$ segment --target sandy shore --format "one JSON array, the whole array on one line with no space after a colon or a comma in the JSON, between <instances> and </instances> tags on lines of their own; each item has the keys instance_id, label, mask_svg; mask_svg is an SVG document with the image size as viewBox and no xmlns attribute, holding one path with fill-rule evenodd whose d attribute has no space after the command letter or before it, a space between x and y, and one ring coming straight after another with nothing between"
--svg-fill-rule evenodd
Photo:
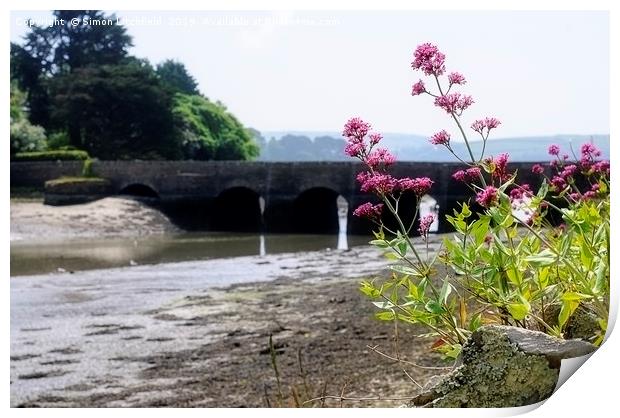
<instances>
[{"instance_id":1,"label":"sandy shore","mask_svg":"<svg viewBox=\"0 0 620 418\"><path fill-rule=\"evenodd\" d=\"M11 241L18 240L60 240L95 237L115 237L138 236L174 232L178 229L160 212L130 198L110 197L86 204L66 206L53 206L43 205L42 200L26 199L12 199L10 211L11 215Z\"/></svg>"}]
</instances>

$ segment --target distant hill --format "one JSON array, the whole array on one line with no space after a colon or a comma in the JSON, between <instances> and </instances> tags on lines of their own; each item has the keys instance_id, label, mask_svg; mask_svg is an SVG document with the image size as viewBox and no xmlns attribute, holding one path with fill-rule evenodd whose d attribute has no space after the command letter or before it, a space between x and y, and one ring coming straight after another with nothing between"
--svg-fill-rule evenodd
<instances>
[{"instance_id":1,"label":"distant hill","mask_svg":"<svg viewBox=\"0 0 620 418\"><path fill-rule=\"evenodd\" d=\"M348 160L343 151L345 142L340 133L336 132L304 131L265 131L260 134L261 154L258 160L269 161L337 161ZM603 152L603 158L610 158L610 135L556 135L554 136L540 136L494 139L488 140L484 156L496 155L505 152L509 154L511 161L531 162L536 161L546 161L550 158L546 151L551 144L559 145L563 153L571 154L571 143L577 155L582 143L591 141ZM432 145L428 141L428 137L410 134L386 133L381 145L391 150L402 161L425 161L448 162L454 161L454 157L442 147ZM453 148L464 160L468 154L464 143L453 142ZM473 153L478 156L481 151L482 141L472 142Z\"/></svg>"}]
</instances>

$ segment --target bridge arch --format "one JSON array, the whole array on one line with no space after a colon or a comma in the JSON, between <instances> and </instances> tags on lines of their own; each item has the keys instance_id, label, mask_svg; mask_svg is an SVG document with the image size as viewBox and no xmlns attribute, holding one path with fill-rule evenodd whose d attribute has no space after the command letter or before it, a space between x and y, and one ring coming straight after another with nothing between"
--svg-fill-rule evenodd
<instances>
[{"instance_id":1,"label":"bridge arch","mask_svg":"<svg viewBox=\"0 0 620 418\"><path fill-rule=\"evenodd\" d=\"M148 198L159 199L160 197L158 192L152 186L142 183L136 183L127 184L121 187L118 194L121 195L126 195L138 197L143 198Z\"/></svg>"},{"instance_id":2,"label":"bridge arch","mask_svg":"<svg viewBox=\"0 0 620 418\"><path fill-rule=\"evenodd\" d=\"M303 191L294 199L292 207L292 224L294 232L305 233L330 234L338 234L339 230L339 226L338 199L340 195L337 191L326 187L312 187Z\"/></svg>"},{"instance_id":3,"label":"bridge arch","mask_svg":"<svg viewBox=\"0 0 620 418\"><path fill-rule=\"evenodd\" d=\"M217 231L248 232L260 232L263 228L263 218L264 202L258 192L248 187L240 186L235 186L222 191L214 200L211 221L211 229Z\"/></svg>"}]
</instances>

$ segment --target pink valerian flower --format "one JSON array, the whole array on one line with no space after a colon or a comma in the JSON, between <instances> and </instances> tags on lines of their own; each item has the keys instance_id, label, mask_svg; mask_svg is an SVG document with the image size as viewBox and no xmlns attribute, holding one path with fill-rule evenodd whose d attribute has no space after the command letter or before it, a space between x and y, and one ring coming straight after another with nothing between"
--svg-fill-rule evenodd
<instances>
[{"instance_id":1,"label":"pink valerian flower","mask_svg":"<svg viewBox=\"0 0 620 418\"><path fill-rule=\"evenodd\" d=\"M591 143L585 143L581 145L581 150L580 148L582 158L591 157L589 158L601 156L601 153L595 145Z\"/></svg>"},{"instance_id":2,"label":"pink valerian flower","mask_svg":"<svg viewBox=\"0 0 620 418\"><path fill-rule=\"evenodd\" d=\"M419 197L424 195L429 192L434 182L430 178L426 177L421 177L417 178L402 178L398 180L398 188L402 191L412 191Z\"/></svg>"},{"instance_id":3,"label":"pink valerian flower","mask_svg":"<svg viewBox=\"0 0 620 418\"><path fill-rule=\"evenodd\" d=\"M428 238L428 234L431 226L435 220L435 216L431 214L430 214L423 217L419 220L419 226L418 231L423 238L426 239Z\"/></svg>"},{"instance_id":4,"label":"pink valerian flower","mask_svg":"<svg viewBox=\"0 0 620 418\"><path fill-rule=\"evenodd\" d=\"M387 149L382 148L378 148L367 156L364 161L368 166L374 169L380 168L382 166L385 168L395 163L396 159Z\"/></svg>"},{"instance_id":5,"label":"pink valerian flower","mask_svg":"<svg viewBox=\"0 0 620 418\"><path fill-rule=\"evenodd\" d=\"M524 184L520 185L517 185L517 187L511 190L510 195L511 202L516 203L523 203L525 198L529 198L533 196L533 193L529 185L530 184Z\"/></svg>"},{"instance_id":6,"label":"pink valerian flower","mask_svg":"<svg viewBox=\"0 0 620 418\"><path fill-rule=\"evenodd\" d=\"M477 193L476 198L476 202L485 208L489 208L497 204L498 200L498 191L495 187L491 186L487 186L485 189Z\"/></svg>"},{"instance_id":7,"label":"pink valerian flower","mask_svg":"<svg viewBox=\"0 0 620 418\"><path fill-rule=\"evenodd\" d=\"M551 185L554 191L559 192L563 191L567 186L567 184L564 178L559 176L554 176L551 180Z\"/></svg>"},{"instance_id":8,"label":"pink valerian flower","mask_svg":"<svg viewBox=\"0 0 620 418\"><path fill-rule=\"evenodd\" d=\"M506 152L498 156L492 161L494 168L492 174L493 177L498 178L501 182L505 181L509 179L512 174L507 171L507 167L509 156Z\"/></svg>"},{"instance_id":9,"label":"pink valerian flower","mask_svg":"<svg viewBox=\"0 0 620 418\"><path fill-rule=\"evenodd\" d=\"M501 123L499 120L493 117L488 117L483 119L474 121L474 122L471 126L472 129L480 134L483 138L488 136L490 130L498 127ZM484 134L486 129L486 135Z\"/></svg>"},{"instance_id":10,"label":"pink valerian flower","mask_svg":"<svg viewBox=\"0 0 620 418\"><path fill-rule=\"evenodd\" d=\"M364 122L363 120L358 117L354 117L347 121L344 127L343 136L347 138L351 141L361 143L364 141L364 138L368 133L371 127L369 123Z\"/></svg>"},{"instance_id":11,"label":"pink valerian flower","mask_svg":"<svg viewBox=\"0 0 620 418\"><path fill-rule=\"evenodd\" d=\"M371 133L369 136L369 141L371 145L375 145L379 143L383 137L381 134L377 133Z\"/></svg>"},{"instance_id":12,"label":"pink valerian flower","mask_svg":"<svg viewBox=\"0 0 620 418\"><path fill-rule=\"evenodd\" d=\"M427 75L441 76L445 71L445 55L438 50L438 47L429 43L425 43L418 46L414 52L414 61L410 64L414 70L421 70Z\"/></svg>"},{"instance_id":13,"label":"pink valerian flower","mask_svg":"<svg viewBox=\"0 0 620 418\"><path fill-rule=\"evenodd\" d=\"M558 145L557 144L553 144L549 146L548 151L549 155L558 156L560 152L560 149Z\"/></svg>"},{"instance_id":14,"label":"pink valerian flower","mask_svg":"<svg viewBox=\"0 0 620 418\"><path fill-rule=\"evenodd\" d=\"M450 135L447 131L443 130L434 134L430 139L430 143L434 145L443 145L448 146L450 141Z\"/></svg>"},{"instance_id":15,"label":"pink valerian flower","mask_svg":"<svg viewBox=\"0 0 620 418\"><path fill-rule=\"evenodd\" d=\"M397 180L392 177L391 175L383 173L378 173L364 172L358 174L357 179L361 184L360 191L374 193L381 196L383 195L392 193L398 184Z\"/></svg>"},{"instance_id":16,"label":"pink valerian flower","mask_svg":"<svg viewBox=\"0 0 620 418\"><path fill-rule=\"evenodd\" d=\"M363 144L365 143L357 142L350 142L346 144L344 151L346 154L352 157L357 157L362 158L363 154L367 147Z\"/></svg>"},{"instance_id":17,"label":"pink valerian flower","mask_svg":"<svg viewBox=\"0 0 620 418\"><path fill-rule=\"evenodd\" d=\"M448 114L452 114L461 115L463 111L474 103L473 98L469 95L463 95L457 92L449 93L435 98L434 104L439 107L445 110Z\"/></svg>"},{"instance_id":18,"label":"pink valerian flower","mask_svg":"<svg viewBox=\"0 0 620 418\"><path fill-rule=\"evenodd\" d=\"M606 175L610 174L610 162L607 160L603 160L593 164L591 168L592 168L593 173L601 175Z\"/></svg>"},{"instance_id":19,"label":"pink valerian flower","mask_svg":"<svg viewBox=\"0 0 620 418\"><path fill-rule=\"evenodd\" d=\"M448 76L448 80L450 85L462 85L466 84L466 81L463 75L457 72L451 72Z\"/></svg>"},{"instance_id":20,"label":"pink valerian flower","mask_svg":"<svg viewBox=\"0 0 620 418\"><path fill-rule=\"evenodd\" d=\"M590 200L596 198L597 193L591 190L586 192L583 195L583 199L586 200Z\"/></svg>"},{"instance_id":21,"label":"pink valerian flower","mask_svg":"<svg viewBox=\"0 0 620 418\"><path fill-rule=\"evenodd\" d=\"M570 158L568 154L563 154L562 157L563 160L566 161Z\"/></svg>"},{"instance_id":22,"label":"pink valerian flower","mask_svg":"<svg viewBox=\"0 0 620 418\"><path fill-rule=\"evenodd\" d=\"M544 172L544 168L543 166L539 164L535 164L534 166L533 164L531 171L535 174L543 174Z\"/></svg>"},{"instance_id":23,"label":"pink valerian flower","mask_svg":"<svg viewBox=\"0 0 620 418\"><path fill-rule=\"evenodd\" d=\"M353 215L359 217L368 218L374 220L380 218L384 206L382 203L374 205L368 202L361 205L353 211Z\"/></svg>"},{"instance_id":24,"label":"pink valerian flower","mask_svg":"<svg viewBox=\"0 0 620 418\"><path fill-rule=\"evenodd\" d=\"M426 92L424 81L420 80L418 82L413 85L411 94L412 96L416 96L422 94Z\"/></svg>"},{"instance_id":25,"label":"pink valerian flower","mask_svg":"<svg viewBox=\"0 0 620 418\"><path fill-rule=\"evenodd\" d=\"M473 181L477 179L481 176L481 172L479 167L472 167L466 170L460 170L454 173L451 177L458 181L464 182L468 182Z\"/></svg>"},{"instance_id":26,"label":"pink valerian flower","mask_svg":"<svg viewBox=\"0 0 620 418\"><path fill-rule=\"evenodd\" d=\"M559 176L565 179L572 177L577 173L578 169L577 165L572 164L571 165L565 166L561 173L560 171Z\"/></svg>"}]
</instances>

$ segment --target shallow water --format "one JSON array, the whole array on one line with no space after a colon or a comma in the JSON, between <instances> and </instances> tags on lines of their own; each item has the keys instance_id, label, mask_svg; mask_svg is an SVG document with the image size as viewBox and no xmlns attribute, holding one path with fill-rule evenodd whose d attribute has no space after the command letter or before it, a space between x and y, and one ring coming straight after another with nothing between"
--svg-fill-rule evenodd
<instances>
[{"instance_id":1,"label":"shallow water","mask_svg":"<svg viewBox=\"0 0 620 418\"><path fill-rule=\"evenodd\" d=\"M49 241L31 242L15 241L11 242L10 267L11 276L16 276L99 269L138 265L225 258L231 257L313 251L330 248L335 249L367 244L371 238L367 236L303 235L276 234L271 235L216 233L195 233L155 235L133 238L116 238L75 240L55 242Z\"/></svg>"}]
</instances>

